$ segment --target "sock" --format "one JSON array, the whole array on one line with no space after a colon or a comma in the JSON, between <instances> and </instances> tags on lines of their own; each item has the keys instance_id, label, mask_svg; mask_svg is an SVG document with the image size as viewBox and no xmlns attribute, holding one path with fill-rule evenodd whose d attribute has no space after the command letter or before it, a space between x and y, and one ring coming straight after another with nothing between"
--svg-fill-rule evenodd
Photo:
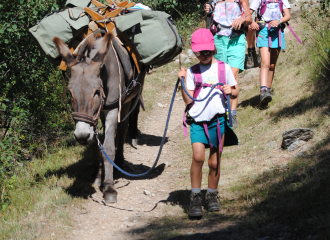
<instances>
[{"instance_id":1,"label":"sock","mask_svg":"<svg viewBox=\"0 0 330 240\"><path fill-rule=\"evenodd\" d=\"M237 113L237 111L235 110L231 110L231 114L234 115L238 114Z\"/></svg>"},{"instance_id":2,"label":"sock","mask_svg":"<svg viewBox=\"0 0 330 240\"><path fill-rule=\"evenodd\" d=\"M207 191L208 192L212 193L216 193L217 191L217 189L212 189L208 188Z\"/></svg>"},{"instance_id":3,"label":"sock","mask_svg":"<svg viewBox=\"0 0 330 240\"><path fill-rule=\"evenodd\" d=\"M260 91L269 89L265 86L261 86L260 89Z\"/></svg>"},{"instance_id":4,"label":"sock","mask_svg":"<svg viewBox=\"0 0 330 240\"><path fill-rule=\"evenodd\" d=\"M191 188L192 193L200 193L201 192L201 188Z\"/></svg>"},{"instance_id":5,"label":"sock","mask_svg":"<svg viewBox=\"0 0 330 240\"><path fill-rule=\"evenodd\" d=\"M255 50L254 46L253 48L248 48L248 52L256 51Z\"/></svg>"},{"instance_id":6,"label":"sock","mask_svg":"<svg viewBox=\"0 0 330 240\"><path fill-rule=\"evenodd\" d=\"M271 91L271 88L267 88L268 91Z\"/></svg>"}]
</instances>

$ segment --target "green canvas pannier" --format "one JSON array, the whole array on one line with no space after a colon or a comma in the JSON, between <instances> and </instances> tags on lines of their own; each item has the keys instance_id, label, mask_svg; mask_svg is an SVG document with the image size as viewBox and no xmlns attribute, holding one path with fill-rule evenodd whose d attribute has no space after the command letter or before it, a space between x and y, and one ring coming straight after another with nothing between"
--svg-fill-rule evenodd
<instances>
[{"instance_id":1,"label":"green canvas pannier","mask_svg":"<svg viewBox=\"0 0 330 240\"><path fill-rule=\"evenodd\" d=\"M62 40L68 45L78 35L87 27L90 21L87 15L79 17L84 11L84 7L89 6L96 7L90 3L90 0L68 0L65 5L64 10L56 11L46 16L33 27L29 29L29 33L37 44L37 45L46 56L48 60L57 65L59 65L61 59L55 45L52 40L55 36L60 38ZM71 16L69 15L71 10Z\"/></svg>"},{"instance_id":2,"label":"green canvas pannier","mask_svg":"<svg viewBox=\"0 0 330 240\"><path fill-rule=\"evenodd\" d=\"M169 62L182 51L182 39L171 19L170 15L164 12L145 10L138 10L115 18L114 21L117 29L124 33L134 45L139 55L139 61L146 65L151 65L155 67L161 66Z\"/></svg>"}]
</instances>

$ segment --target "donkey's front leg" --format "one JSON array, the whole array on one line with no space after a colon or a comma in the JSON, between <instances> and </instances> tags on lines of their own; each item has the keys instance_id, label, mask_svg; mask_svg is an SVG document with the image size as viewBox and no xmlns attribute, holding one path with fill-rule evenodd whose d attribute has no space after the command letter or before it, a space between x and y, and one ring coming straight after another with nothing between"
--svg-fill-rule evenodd
<instances>
[{"instance_id":1,"label":"donkey's front leg","mask_svg":"<svg viewBox=\"0 0 330 240\"><path fill-rule=\"evenodd\" d=\"M105 116L105 137L103 146L106 152L113 162L115 159L115 141L117 125L118 109L114 109L108 112L104 112ZM103 192L103 196L106 203L116 203L117 201L117 192L114 188L113 173L113 166L107 159L103 154L104 168L104 175Z\"/></svg>"}]
</instances>

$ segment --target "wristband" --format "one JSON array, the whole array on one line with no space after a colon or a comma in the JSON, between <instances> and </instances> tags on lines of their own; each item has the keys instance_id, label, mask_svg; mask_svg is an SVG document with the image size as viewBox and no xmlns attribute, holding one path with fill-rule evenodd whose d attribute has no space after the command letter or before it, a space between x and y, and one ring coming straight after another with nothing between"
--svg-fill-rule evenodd
<instances>
[{"instance_id":1,"label":"wristband","mask_svg":"<svg viewBox=\"0 0 330 240\"><path fill-rule=\"evenodd\" d=\"M280 23L278 24L281 24L281 20L280 19L276 20Z\"/></svg>"}]
</instances>

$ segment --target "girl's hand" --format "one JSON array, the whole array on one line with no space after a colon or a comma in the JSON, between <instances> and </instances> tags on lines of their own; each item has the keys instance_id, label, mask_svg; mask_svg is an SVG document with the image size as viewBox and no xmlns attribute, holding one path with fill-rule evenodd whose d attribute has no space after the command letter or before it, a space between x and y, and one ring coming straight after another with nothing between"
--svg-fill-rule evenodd
<instances>
[{"instance_id":1,"label":"girl's hand","mask_svg":"<svg viewBox=\"0 0 330 240\"><path fill-rule=\"evenodd\" d=\"M274 20L270 22L269 21L269 25L272 27L276 27L280 25L279 24L278 20Z\"/></svg>"},{"instance_id":2,"label":"girl's hand","mask_svg":"<svg viewBox=\"0 0 330 240\"><path fill-rule=\"evenodd\" d=\"M231 86L227 85L223 85L223 90L226 95L227 95L230 94L228 95L232 94L232 91Z\"/></svg>"},{"instance_id":3,"label":"girl's hand","mask_svg":"<svg viewBox=\"0 0 330 240\"><path fill-rule=\"evenodd\" d=\"M237 30L241 28L241 27L244 23L245 22L245 18L237 18L239 19L234 19L234 20L231 25L233 28L233 29Z\"/></svg>"},{"instance_id":4,"label":"girl's hand","mask_svg":"<svg viewBox=\"0 0 330 240\"><path fill-rule=\"evenodd\" d=\"M249 29L255 30L259 30L259 26L254 20L249 27Z\"/></svg>"},{"instance_id":5,"label":"girl's hand","mask_svg":"<svg viewBox=\"0 0 330 240\"><path fill-rule=\"evenodd\" d=\"M185 80L186 79L187 73L187 69L185 68L181 68L179 72L178 71L178 76L180 80L181 80L183 76Z\"/></svg>"},{"instance_id":6,"label":"girl's hand","mask_svg":"<svg viewBox=\"0 0 330 240\"><path fill-rule=\"evenodd\" d=\"M210 11L210 4L205 4L205 9L206 13L209 13Z\"/></svg>"}]
</instances>

